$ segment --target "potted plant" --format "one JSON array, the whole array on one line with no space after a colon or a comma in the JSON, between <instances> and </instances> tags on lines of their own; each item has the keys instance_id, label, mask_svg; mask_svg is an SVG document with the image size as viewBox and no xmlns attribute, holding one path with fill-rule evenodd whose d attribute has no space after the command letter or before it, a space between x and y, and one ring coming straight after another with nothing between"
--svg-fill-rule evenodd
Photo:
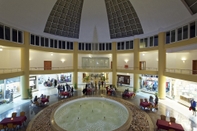
<instances>
[{"instance_id":1,"label":"potted plant","mask_svg":"<svg viewBox=\"0 0 197 131\"><path fill-rule=\"evenodd\" d=\"M77 83L74 84L74 89L77 90L78 88Z\"/></svg>"},{"instance_id":2,"label":"potted plant","mask_svg":"<svg viewBox=\"0 0 197 131\"><path fill-rule=\"evenodd\" d=\"M29 99L32 99L32 88L28 88L30 89L27 89Z\"/></svg>"}]
</instances>

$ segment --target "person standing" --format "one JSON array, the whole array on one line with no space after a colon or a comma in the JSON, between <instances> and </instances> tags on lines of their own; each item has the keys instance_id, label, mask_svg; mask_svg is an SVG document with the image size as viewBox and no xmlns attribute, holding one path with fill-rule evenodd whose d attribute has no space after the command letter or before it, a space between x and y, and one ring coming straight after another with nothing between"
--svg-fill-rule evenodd
<instances>
[{"instance_id":1,"label":"person standing","mask_svg":"<svg viewBox=\"0 0 197 131\"><path fill-rule=\"evenodd\" d=\"M193 111L193 115L197 116L196 115L196 102L193 98L190 102L191 106L191 110Z\"/></svg>"},{"instance_id":2,"label":"person standing","mask_svg":"<svg viewBox=\"0 0 197 131\"><path fill-rule=\"evenodd\" d=\"M99 80L98 85L100 91L101 82Z\"/></svg>"}]
</instances>

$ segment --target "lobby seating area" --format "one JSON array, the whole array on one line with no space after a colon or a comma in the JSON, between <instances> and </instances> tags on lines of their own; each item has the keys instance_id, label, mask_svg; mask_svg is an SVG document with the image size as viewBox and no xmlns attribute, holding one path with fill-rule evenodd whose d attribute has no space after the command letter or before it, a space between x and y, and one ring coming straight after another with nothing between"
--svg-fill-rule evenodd
<instances>
[{"instance_id":1,"label":"lobby seating area","mask_svg":"<svg viewBox=\"0 0 197 131\"><path fill-rule=\"evenodd\" d=\"M143 110L139 108L140 99L144 99L150 95L142 92L140 92L136 94L136 96L132 99L123 99L129 102L125 103L130 105L133 105L129 108L134 112L134 118L130 128L130 130L135 131L140 131L142 130L147 131L147 127L151 131L153 131L157 129L157 125L156 124L158 119L161 119L161 115L165 115L166 119L164 120L169 121L170 121L170 117L172 117L176 118L176 123L177 123L181 124L185 131L193 131L197 126L196 122L197 118L193 116L192 117L192 112L189 111L187 107L184 106L169 99L161 100L159 102L158 111L154 112L153 112L149 110ZM2 120L7 117L10 117L12 112L17 112L17 114L23 110L24 110L27 118L26 123L24 127L17 130L21 131L25 131L27 128L29 122L33 119L34 119L37 114L43 114L44 116L40 115L36 117L42 117L41 121L36 121L32 122L39 125L35 126L36 130L41 129L52 130L46 125L49 125L49 121L42 122L42 120L49 116L50 114L51 108L55 108L56 104L53 104L63 99L58 97L56 89L50 89L52 93L50 95L50 103L49 101L50 109L48 105L39 107L33 107L29 105L29 102L27 102L14 108L10 105L10 110L8 110L0 115L0 120ZM74 92L74 96L64 100L71 100L73 97L78 96L84 96L80 88L78 90ZM118 88L116 92L118 94L115 96L110 96L113 97L122 99L122 94L124 90L125 89L122 89ZM106 95L106 91L104 90L97 90L93 96L100 95ZM144 123L144 115L147 119ZM14 102L9 104L15 104L16 104L16 100ZM91 97L92 95L91 96L87 95L86 97ZM184 113L180 110L180 109L184 111ZM45 113L43 113L43 110L45 110ZM46 93L47 95L47 89L46 91L45 95ZM44 126L41 124L43 122ZM150 125L145 125L148 123ZM173 108L173 107L177 107L178 108ZM18 101L22 101L24 100L20 100Z\"/></svg>"}]
</instances>

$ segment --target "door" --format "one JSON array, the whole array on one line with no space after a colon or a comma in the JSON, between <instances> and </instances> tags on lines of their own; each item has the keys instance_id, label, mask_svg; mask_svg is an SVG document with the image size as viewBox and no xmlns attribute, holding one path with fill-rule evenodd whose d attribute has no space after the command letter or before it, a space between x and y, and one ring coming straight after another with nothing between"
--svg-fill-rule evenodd
<instances>
[{"instance_id":1,"label":"door","mask_svg":"<svg viewBox=\"0 0 197 131\"><path fill-rule=\"evenodd\" d=\"M193 74L197 74L197 60L193 60L193 67L192 65Z\"/></svg>"},{"instance_id":2,"label":"door","mask_svg":"<svg viewBox=\"0 0 197 131\"><path fill-rule=\"evenodd\" d=\"M52 66L52 62L50 61L44 61L44 70L51 70Z\"/></svg>"},{"instance_id":3,"label":"door","mask_svg":"<svg viewBox=\"0 0 197 131\"><path fill-rule=\"evenodd\" d=\"M139 65L140 63L140 70L146 70L146 62L144 61L140 61Z\"/></svg>"}]
</instances>

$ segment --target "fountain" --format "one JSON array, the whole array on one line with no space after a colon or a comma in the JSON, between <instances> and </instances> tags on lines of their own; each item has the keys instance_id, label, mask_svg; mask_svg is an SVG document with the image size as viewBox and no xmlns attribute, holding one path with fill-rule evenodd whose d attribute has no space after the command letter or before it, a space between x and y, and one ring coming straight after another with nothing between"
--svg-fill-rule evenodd
<instances>
[{"instance_id":1,"label":"fountain","mask_svg":"<svg viewBox=\"0 0 197 131\"><path fill-rule=\"evenodd\" d=\"M75 99L62 104L53 111L51 115L51 123L54 131L77 131L88 130L95 131L93 130L101 131L124 130L128 129L132 120L131 116L131 112L127 107L120 103L114 100L108 98L102 97L84 97L86 98Z\"/></svg>"}]
</instances>

